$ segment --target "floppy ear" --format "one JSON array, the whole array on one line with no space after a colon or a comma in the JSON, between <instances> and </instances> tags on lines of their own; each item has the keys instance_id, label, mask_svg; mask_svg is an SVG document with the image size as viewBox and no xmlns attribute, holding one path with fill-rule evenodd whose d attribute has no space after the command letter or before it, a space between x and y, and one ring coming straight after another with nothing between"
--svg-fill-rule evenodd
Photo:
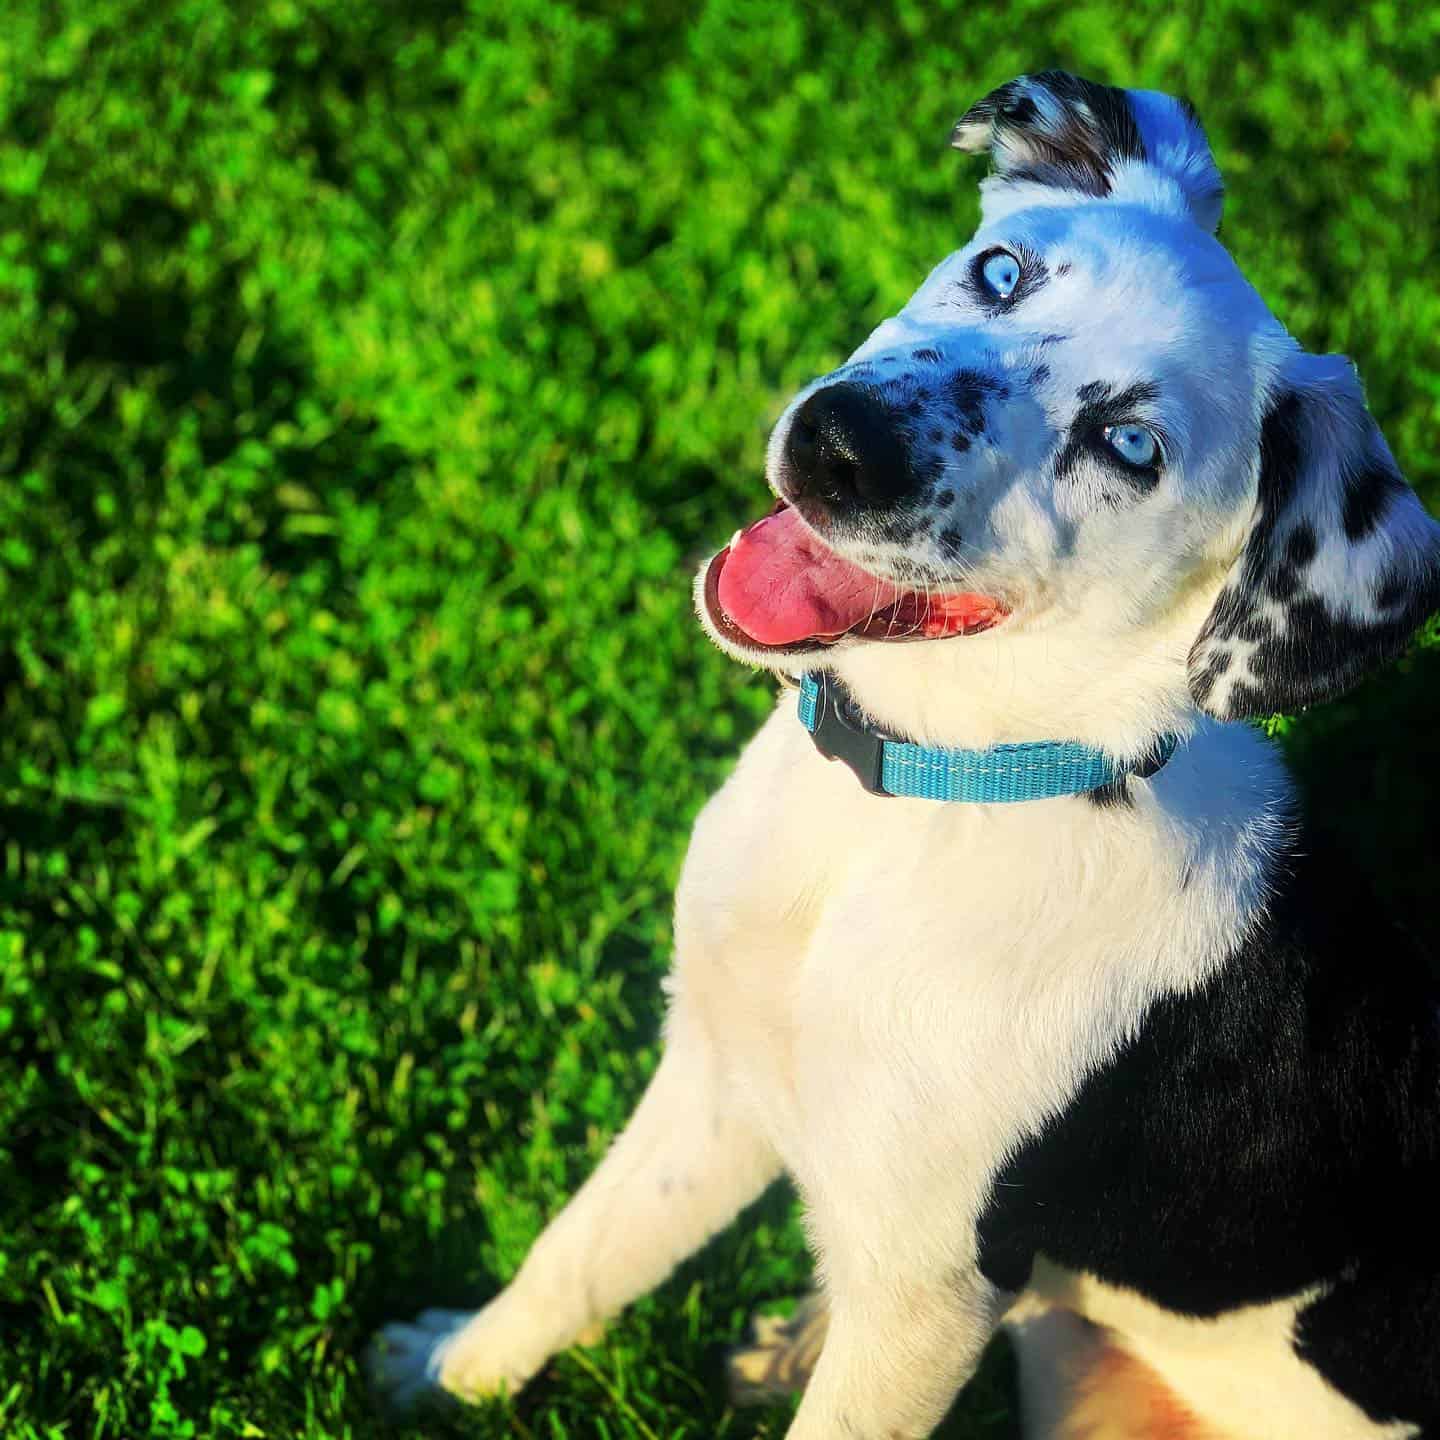
<instances>
[{"instance_id":1,"label":"floppy ear","mask_svg":"<svg viewBox=\"0 0 1440 1440\"><path fill-rule=\"evenodd\" d=\"M954 127L950 144L969 153L990 152L997 172L987 187L1035 185L1094 196L1113 195L1187 213L1208 232L1218 228L1223 201L1223 185L1198 117L1190 103L1157 92L1115 89L1057 70L1011 80L972 106Z\"/></svg>"},{"instance_id":2,"label":"floppy ear","mask_svg":"<svg viewBox=\"0 0 1440 1440\"><path fill-rule=\"evenodd\" d=\"M1295 709L1336 696L1400 652L1417 626L1440 606L1440 527L1406 484L1365 405L1354 371L1344 357L1299 355L1272 401L1260 433L1257 504L1247 539L1189 656L1189 684L1197 704L1222 719L1246 718Z\"/></svg>"}]
</instances>

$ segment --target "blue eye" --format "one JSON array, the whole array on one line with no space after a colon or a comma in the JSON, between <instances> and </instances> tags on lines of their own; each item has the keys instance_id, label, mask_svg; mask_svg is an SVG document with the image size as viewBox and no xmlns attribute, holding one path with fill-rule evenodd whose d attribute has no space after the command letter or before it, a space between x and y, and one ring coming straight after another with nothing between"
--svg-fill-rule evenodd
<instances>
[{"instance_id":1,"label":"blue eye","mask_svg":"<svg viewBox=\"0 0 1440 1440\"><path fill-rule=\"evenodd\" d=\"M1102 432L1105 441L1121 460L1127 464L1139 468L1154 467L1161 457L1160 446L1152 432L1144 426L1128 424L1105 426Z\"/></svg>"},{"instance_id":2,"label":"blue eye","mask_svg":"<svg viewBox=\"0 0 1440 1440\"><path fill-rule=\"evenodd\" d=\"M999 298L1008 298L1017 287L1021 273L1020 264L1014 256L1004 251L996 251L983 261L980 272L985 285Z\"/></svg>"}]
</instances>

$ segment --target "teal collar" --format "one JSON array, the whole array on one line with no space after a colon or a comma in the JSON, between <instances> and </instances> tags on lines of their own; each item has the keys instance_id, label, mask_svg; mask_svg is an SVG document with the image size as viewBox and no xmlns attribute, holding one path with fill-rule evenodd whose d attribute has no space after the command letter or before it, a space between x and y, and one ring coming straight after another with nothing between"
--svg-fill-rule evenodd
<instances>
[{"instance_id":1,"label":"teal collar","mask_svg":"<svg viewBox=\"0 0 1440 1440\"><path fill-rule=\"evenodd\" d=\"M1167 763L1179 742L1175 734L1160 735L1145 758L1132 764L1117 764L1100 750L1067 740L998 745L979 750L929 748L895 738L866 721L843 684L825 672L806 672L799 684L799 717L822 756L843 761L870 794L980 803L1002 803L1083 794L1119 785L1128 775L1147 779Z\"/></svg>"}]
</instances>

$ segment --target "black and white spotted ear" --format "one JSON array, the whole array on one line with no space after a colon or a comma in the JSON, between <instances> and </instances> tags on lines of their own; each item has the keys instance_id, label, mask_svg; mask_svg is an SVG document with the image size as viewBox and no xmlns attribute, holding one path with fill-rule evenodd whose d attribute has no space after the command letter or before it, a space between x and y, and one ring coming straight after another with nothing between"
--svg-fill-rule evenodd
<instances>
[{"instance_id":1,"label":"black and white spotted ear","mask_svg":"<svg viewBox=\"0 0 1440 1440\"><path fill-rule=\"evenodd\" d=\"M1032 186L1095 197L1110 196L1186 213L1212 234L1220 222L1224 187L1199 119L1190 103L1158 92L1113 88L1055 70L1013 79L975 103L955 125L950 144L966 152L990 152L996 173L982 188L988 214L994 201L1014 202L1016 186Z\"/></svg>"},{"instance_id":2,"label":"black and white spotted ear","mask_svg":"<svg viewBox=\"0 0 1440 1440\"><path fill-rule=\"evenodd\" d=\"M1440 527L1404 480L1367 409L1354 370L1342 356L1298 356L1263 421L1258 460L1258 495L1248 537L1188 658L1189 682L1196 703L1223 720L1290 711L1339 695L1402 650L1416 628L1440 607Z\"/></svg>"}]
</instances>

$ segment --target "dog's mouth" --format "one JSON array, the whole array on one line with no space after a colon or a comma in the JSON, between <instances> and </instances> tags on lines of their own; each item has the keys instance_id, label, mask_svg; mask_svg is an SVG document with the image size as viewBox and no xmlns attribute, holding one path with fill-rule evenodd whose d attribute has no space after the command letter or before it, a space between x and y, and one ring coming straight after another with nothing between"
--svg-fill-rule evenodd
<instances>
[{"instance_id":1,"label":"dog's mouth","mask_svg":"<svg viewBox=\"0 0 1440 1440\"><path fill-rule=\"evenodd\" d=\"M1002 621L1009 612L1000 600L974 593L933 593L908 589L864 570L827 547L783 499L768 515L744 529L710 561L703 581L703 601L708 619L721 637L740 647L767 652L805 653L849 639L885 641L931 640L978 633Z\"/></svg>"}]
</instances>

